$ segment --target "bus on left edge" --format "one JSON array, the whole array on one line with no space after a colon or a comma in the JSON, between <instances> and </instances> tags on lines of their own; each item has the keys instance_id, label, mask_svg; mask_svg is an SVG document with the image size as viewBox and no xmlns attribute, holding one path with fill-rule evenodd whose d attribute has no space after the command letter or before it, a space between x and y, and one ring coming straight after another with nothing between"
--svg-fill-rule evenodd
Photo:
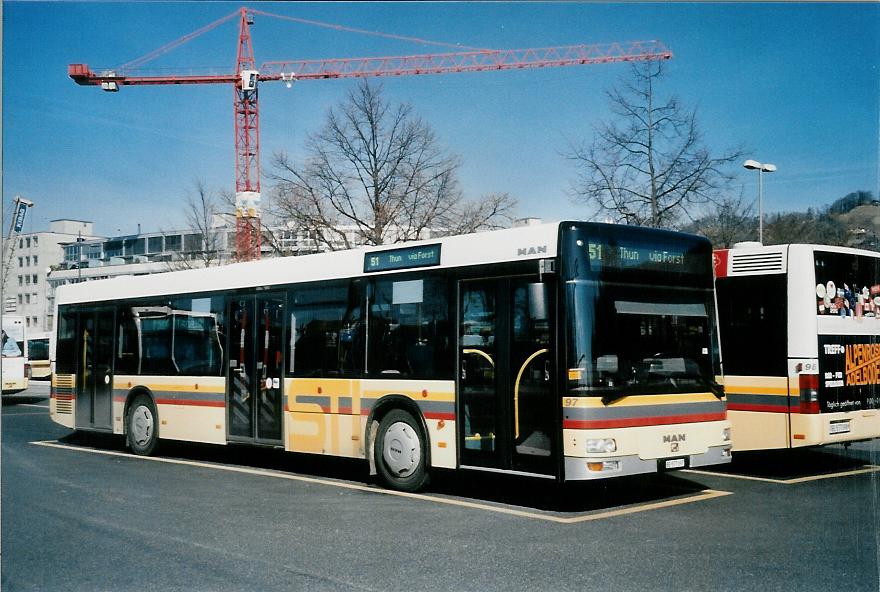
<instances>
[{"instance_id":1,"label":"bus on left edge","mask_svg":"<svg viewBox=\"0 0 880 592\"><path fill-rule=\"evenodd\" d=\"M2 394L11 394L23 391L28 388L28 378L26 374L26 359L24 354L25 342L25 330L23 317L3 315L2 324Z\"/></svg>"}]
</instances>

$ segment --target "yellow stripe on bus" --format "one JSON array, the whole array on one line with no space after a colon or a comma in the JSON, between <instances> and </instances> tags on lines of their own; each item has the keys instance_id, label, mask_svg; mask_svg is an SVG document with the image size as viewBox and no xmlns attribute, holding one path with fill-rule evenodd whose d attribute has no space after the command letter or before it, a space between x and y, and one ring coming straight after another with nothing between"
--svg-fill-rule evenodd
<instances>
[{"instance_id":1,"label":"yellow stripe on bus","mask_svg":"<svg viewBox=\"0 0 880 592\"><path fill-rule=\"evenodd\" d=\"M712 402L719 400L713 393L692 393L689 394L632 395L623 397L610 404L619 407L651 405L661 405L681 403ZM563 406L581 408L602 408L606 406L599 397L563 397Z\"/></svg>"},{"instance_id":2,"label":"yellow stripe on bus","mask_svg":"<svg viewBox=\"0 0 880 592\"><path fill-rule=\"evenodd\" d=\"M123 390L132 388L136 386L142 386L157 392L196 392L222 394L226 392L225 379L221 377L207 377L194 382L191 377L184 381L177 383L171 383L167 382L167 377L163 377L163 382L152 382L143 380L144 377L131 377L133 379L114 377L114 381L113 388Z\"/></svg>"},{"instance_id":3,"label":"yellow stripe on bus","mask_svg":"<svg viewBox=\"0 0 880 592\"><path fill-rule=\"evenodd\" d=\"M757 386L725 386L725 392L731 394L753 394L776 395L787 397L789 393L788 388L765 387Z\"/></svg>"}]
</instances>

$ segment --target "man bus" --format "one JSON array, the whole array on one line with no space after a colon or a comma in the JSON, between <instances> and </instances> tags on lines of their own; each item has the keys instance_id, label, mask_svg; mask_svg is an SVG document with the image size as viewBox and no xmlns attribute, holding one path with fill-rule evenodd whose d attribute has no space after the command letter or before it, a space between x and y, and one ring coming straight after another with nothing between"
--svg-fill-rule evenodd
<instances>
[{"instance_id":1,"label":"man bus","mask_svg":"<svg viewBox=\"0 0 880 592\"><path fill-rule=\"evenodd\" d=\"M433 469L465 469L520 474L562 481L578 481L730 462L729 427L724 399L714 383L716 340L710 243L702 238L660 230L577 222L566 222L347 251L65 286L57 291L57 344L50 411L54 421L71 428L124 434L134 453L151 454L160 439L273 446L296 452L363 458L387 486L402 490L420 489Z\"/></svg>"}]
</instances>

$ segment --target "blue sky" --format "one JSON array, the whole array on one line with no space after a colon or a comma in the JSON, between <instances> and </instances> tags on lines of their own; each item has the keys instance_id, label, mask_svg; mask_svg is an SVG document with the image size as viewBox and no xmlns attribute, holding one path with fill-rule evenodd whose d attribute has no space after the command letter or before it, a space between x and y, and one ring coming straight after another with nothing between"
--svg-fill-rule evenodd
<instances>
[{"instance_id":1,"label":"blue sky","mask_svg":"<svg viewBox=\"0 0 880 592\"><path fill-rule=\"evenodd\" d=\"M765 211L787 211L822 206L856 189L878 192L878 145L880 141L880 4L762 4L424 3L400 4L322 3L259 4L260 10L353 27L477 47L519 48L660 38L673 52L661 93L676 93L686 105L696 107L707 145L717 152L742 145L748 157L778 165L778 172L764 178ZM215 190L234 187L232 89L225 86L124 87L118 94L75 85L67 76L67 64L85 62L94 68L120 65L238 9L239 3L65 3L3 2L3 187L6 206L18 193L35 201L26 231L46 229L49 220L64 217L94 220L96 232L106 235L182 227L185 198L199 178ZM560 155L569 140L590 139L594 124L610 116L604 91L627 73L627 65L615 64L523 71L382 78L386 99L411 103L416 113L432 125L443 145L463 159L459 177L467 196L506 191L520 200L519 215L548 219L583 218L589 211L567 196L576 171ZM258 16L252 31L256 62L282 59L378 56L437 52L437 47L296 24ZM261 134L264 168L276 149L299 155L307 135L320 127L327 109L339 102L357 81L300 81L290 90L279 82L261 85ZM234 70L238 22L233 20L149 64L168 68L217 66ZM757 191L755 174L735 166L735 192L754 198Z\"/></svg>"}]
</instances>

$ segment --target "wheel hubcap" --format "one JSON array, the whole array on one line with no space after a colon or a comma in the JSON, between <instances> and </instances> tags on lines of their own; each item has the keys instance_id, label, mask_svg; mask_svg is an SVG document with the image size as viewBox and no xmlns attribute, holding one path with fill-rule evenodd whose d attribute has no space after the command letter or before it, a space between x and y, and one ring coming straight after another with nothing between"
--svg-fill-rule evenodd
<instances>
[{"instance_id":1,"label":"wheel hubcap","mask_svg":"<svg viewBox=\"0 0 880 592\"><path fill-rule=\"evenodd\" d=\"M148 407L141 405L136 408L132 413L131 418L130 429L134 442L141 446L145 445L149 441L153 434L154 424L153 416L151 411Z\"/></svg>"},{"instance_id":2,"label":"wheel hubcap","mask_svg":"<svg viewBox=\"0 0 880 592\"><path fill-rule=\"evenodd\" d=\"M421 447L418 435L412 427L404 422L396 422L389 427L385 433L383 451L383 460L390 471L399 477L407 477L413 474L418 467L420 461Z\"/></svg>"}]
</instances>

